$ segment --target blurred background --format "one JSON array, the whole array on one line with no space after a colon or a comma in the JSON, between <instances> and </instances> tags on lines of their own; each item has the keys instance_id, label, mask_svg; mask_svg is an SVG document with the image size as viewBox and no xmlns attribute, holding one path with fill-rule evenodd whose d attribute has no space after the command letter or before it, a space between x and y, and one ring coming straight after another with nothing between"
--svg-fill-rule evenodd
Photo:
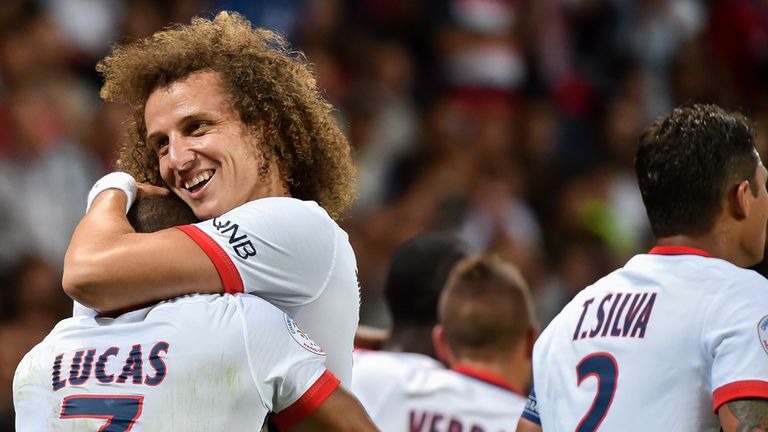
<instances>
[{"instance_id":1,"label":"blurred background","mask_svg":"<svg viewBox=\"0 0 768 432\"><path fill-rule=\"evenodd\" d=\"M95 180L112 169L114 153L122 137L126 108L99 101L100 78L93 68L114 43L135 40L173 23L188 23L191 17L226 9L240 11L256 25L279 31L306 53L354 148L360 198L344 224L357 254L362 290L361 323L387 329L389 319L382 303L381 288L392 250L404 241L427 230L454 230L477 250L491 250L519 266L532 286L542 327L580 289L650 247L650 234L632 167L635 142L644 125L683 101L716 103L746 113L759 129L759 148L765 159L768 147L768 0L167 0L3 0L0 9L0 431L13 431L11 380L17 363L57 322L71 313L71 303L61 290L62 259L72 232L84 211L86 194Z\"/></svg>"}]
</instances>

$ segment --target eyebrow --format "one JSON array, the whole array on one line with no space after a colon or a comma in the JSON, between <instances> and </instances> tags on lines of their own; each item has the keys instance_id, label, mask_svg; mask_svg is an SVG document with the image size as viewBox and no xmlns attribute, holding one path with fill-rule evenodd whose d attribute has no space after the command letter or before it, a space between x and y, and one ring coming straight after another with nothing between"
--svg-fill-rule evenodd
<instances>
[{"instance_id":1,"label":"eyebrow","mask_svg":"<svg viewBox=\"0 0 768 432\"><path fill-rule=\"evenodd\" d=\"M213 117L215 115L211 112L207 111L199 111L194 113L186 115L179 120L175 125L183 125L187 124L192 121L199 120L203 118ZM161 136L165 136L166 134L162 132L157 131L147 135L145 141L149 143Z\"/></svg>"}]
</instances>

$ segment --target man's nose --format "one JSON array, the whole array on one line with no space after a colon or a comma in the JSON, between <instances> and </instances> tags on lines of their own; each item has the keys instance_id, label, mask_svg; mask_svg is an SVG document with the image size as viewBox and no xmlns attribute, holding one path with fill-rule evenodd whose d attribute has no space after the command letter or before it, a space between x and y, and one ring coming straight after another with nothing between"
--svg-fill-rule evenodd
<instances>
[{"instance_id":1,"label":"man's nose","mask_svg":"<svg viewBox=\"0 0 768 432\"><path fill-rule=\"evenodd\" d=\"M196 157L196 153L192 149L192 147L188 141L182 138L171 138L169 141L168 158L169 156L169 167L174 170L178 171L182 171L191 167Z\"/></svg>"}]
</instances>

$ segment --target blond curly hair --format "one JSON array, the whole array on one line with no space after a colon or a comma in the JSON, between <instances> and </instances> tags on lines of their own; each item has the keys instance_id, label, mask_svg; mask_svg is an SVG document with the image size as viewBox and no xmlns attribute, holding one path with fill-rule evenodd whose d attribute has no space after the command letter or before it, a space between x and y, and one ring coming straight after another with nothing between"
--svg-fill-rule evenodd
<instances>
[{"instance_id":1,"label":"blond curly hair","mask_svg":"<svg viewBox=\"0 0 768 432\"><path fill-rule=\"evenodd\" d=\"M242 122L260 135L266 162L262 169L262 176L269 172L268 160L274 160L293 197L318 202L335 219L341 218L351 205L355 197L353 182L354 173L349 144L332 115L332 106L320 95L310 66L300 52L292 51L285 40L274 32L253 27L247 19L236 13L220 12L214 19L194 18L190 25L175 25L146 38L127 45L114 47L110 55L97 64L96 70L106 78L100 94L104 100L128 103L133 109L133 120L129 126L127 142L120 149L117 164L118 168L131 174L140 181L163 186L159 172L158 155L146 144L145 104L151 93L200 71L215 71Z\"/></svg>"}]
</instances>

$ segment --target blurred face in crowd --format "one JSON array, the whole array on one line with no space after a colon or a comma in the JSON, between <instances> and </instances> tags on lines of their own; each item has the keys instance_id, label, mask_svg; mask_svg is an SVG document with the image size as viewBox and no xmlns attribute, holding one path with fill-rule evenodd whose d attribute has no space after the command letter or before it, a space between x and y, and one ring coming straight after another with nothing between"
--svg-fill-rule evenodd
<instances>
[{"instance_id":1,"label":"blurred face in crowd","mask_svg":"<svg viewBox=\"0 0 768 432\"><path fill-rule=\"evenodd\" d=\"M240 119L238 114L223 90L217 73L210 71L195 72L186 78L154 91L147 100L145 111L148 145L157 151L161 177L170 189L191 207L197 217L202 220L210 219L252 200L275 195L285 189L280 187L279 176L260 176L260 169L263 164L263 157L257 146L257 137Z\"/></svg>"}]
</instances>

